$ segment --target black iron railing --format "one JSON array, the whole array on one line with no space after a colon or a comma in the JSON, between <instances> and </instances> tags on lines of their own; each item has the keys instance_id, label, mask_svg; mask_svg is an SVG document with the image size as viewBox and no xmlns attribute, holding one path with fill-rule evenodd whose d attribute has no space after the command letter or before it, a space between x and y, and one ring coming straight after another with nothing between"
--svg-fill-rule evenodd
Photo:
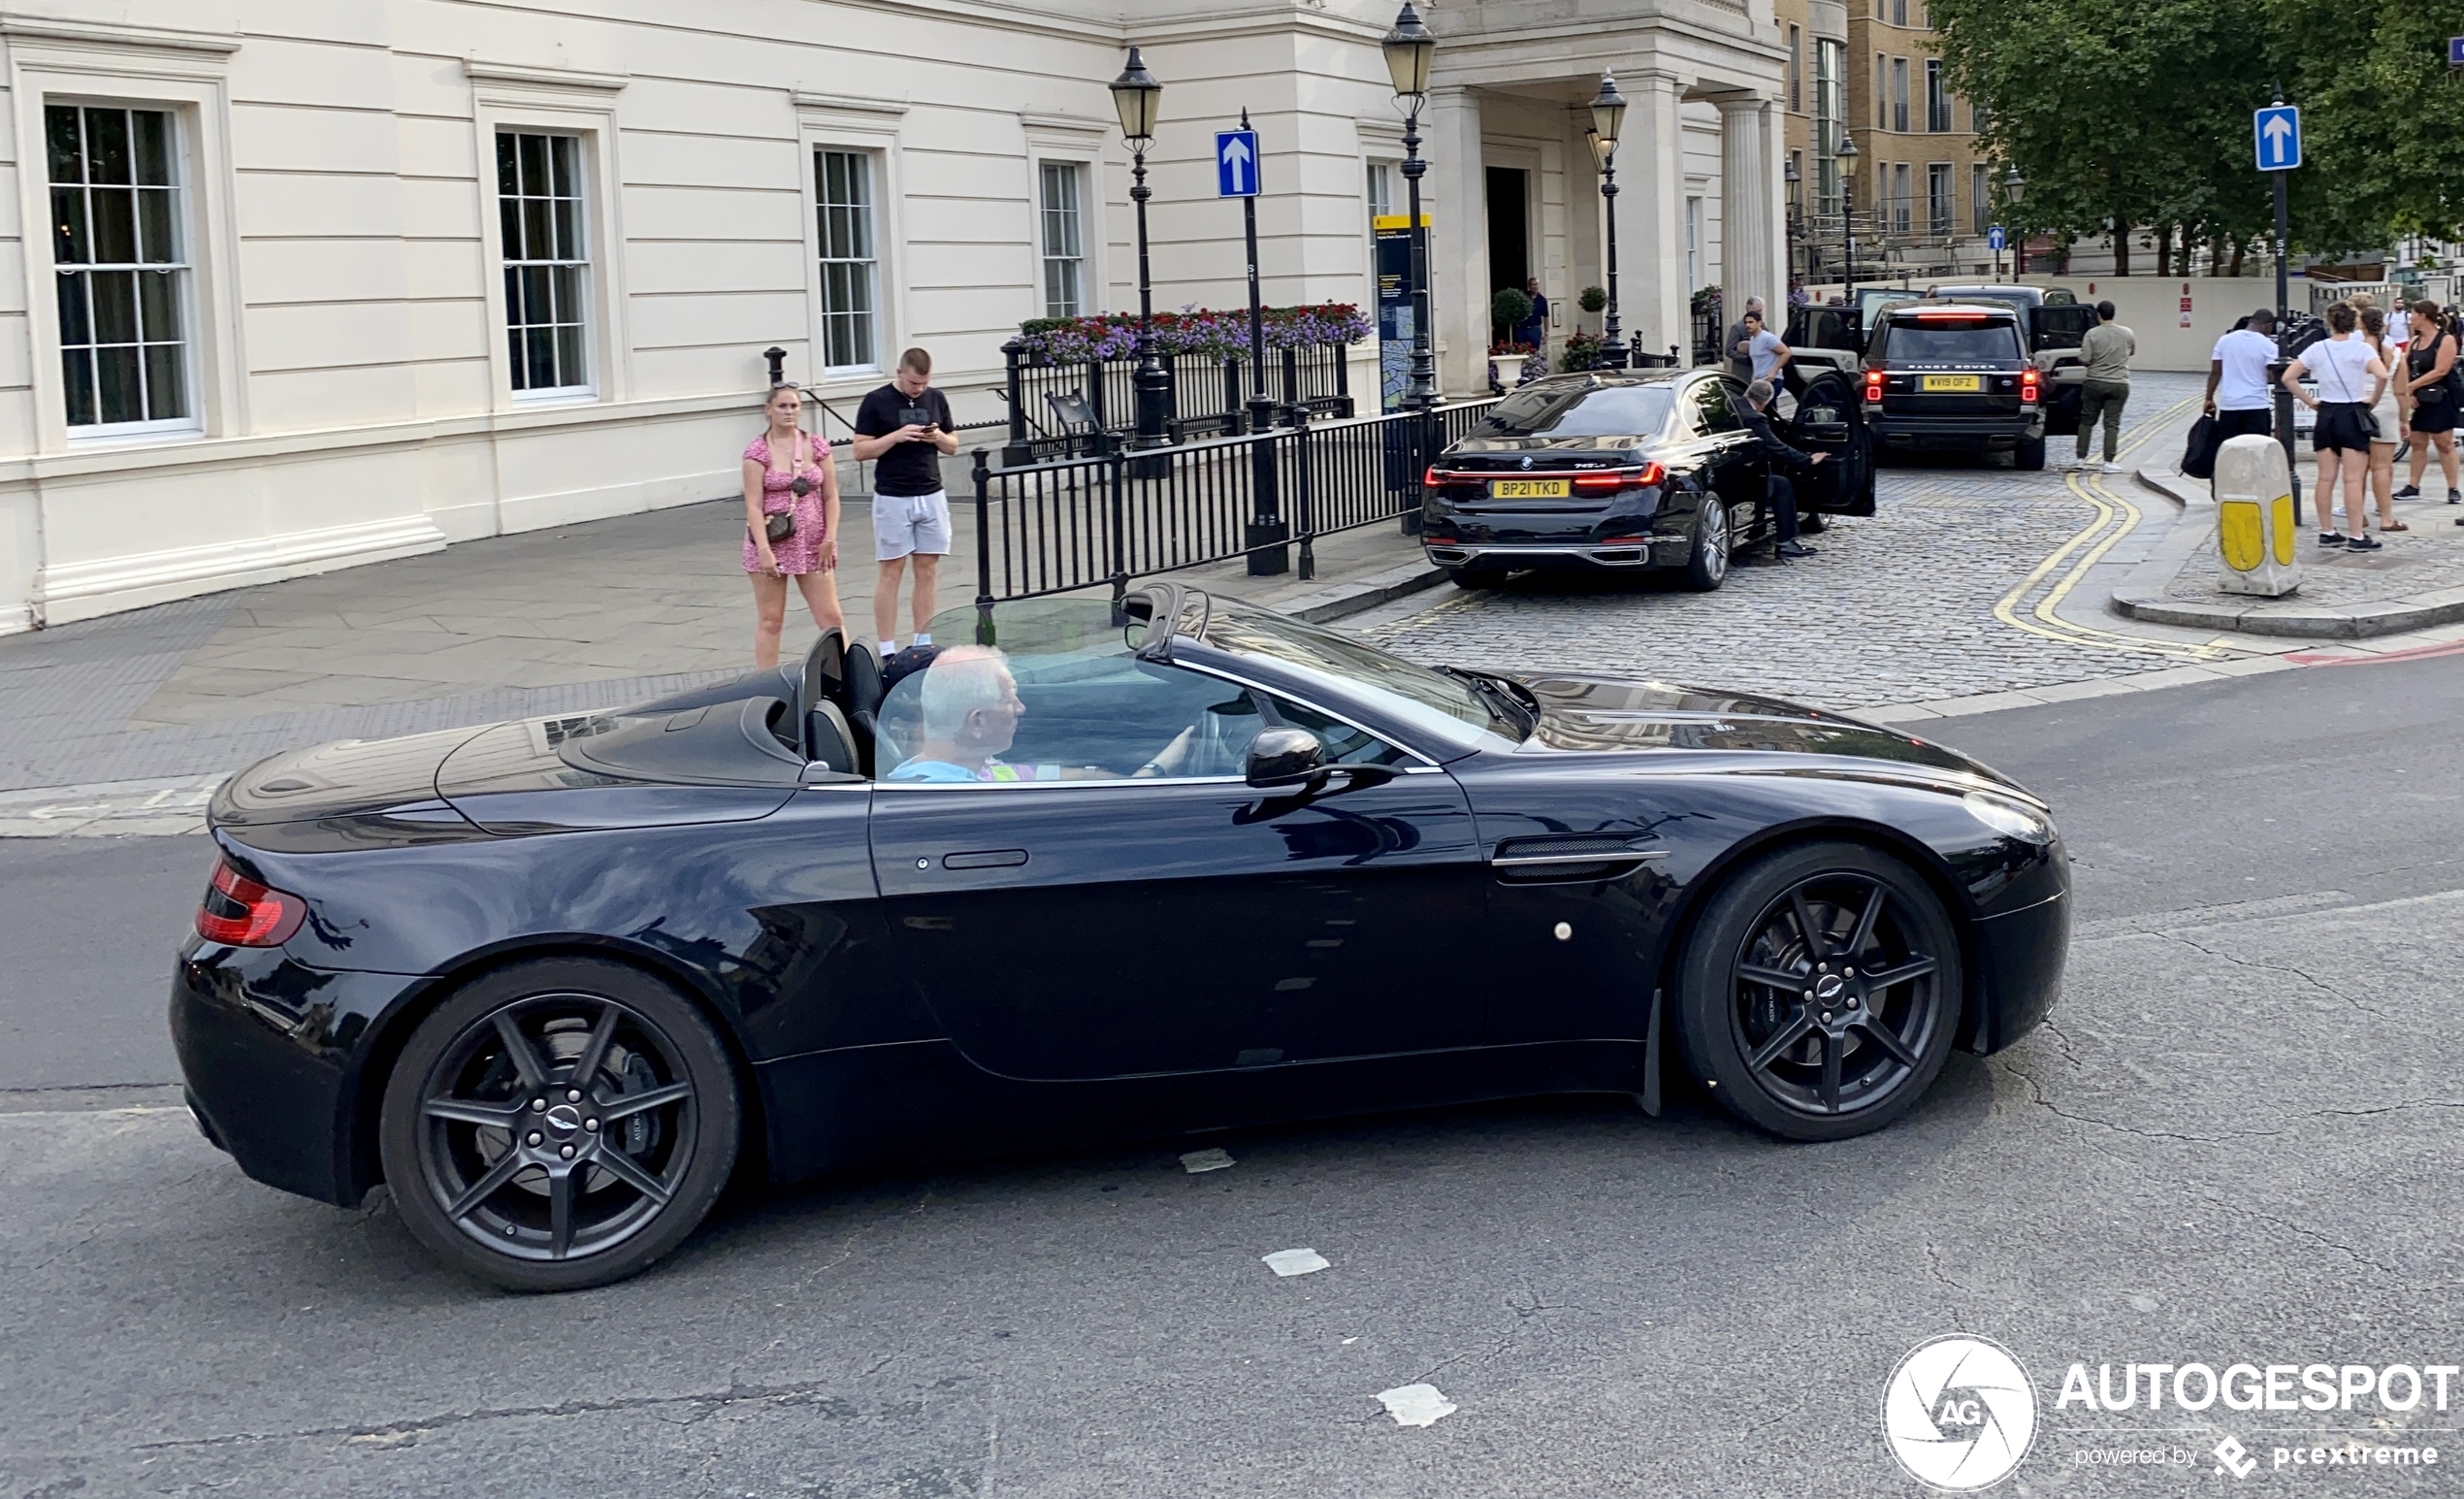
<instances>
[{"instance_id":1,"label":"black iron railing","mask_svg":"<svg viewBox=\"0 0 2464 1499\"><path fill-rule=\"evenodd\" d=\"M1280 572L1296 546L1300 579L1313 578L1317 538L1398 519L1416 530L1423 473L1444 446L1467 434L1494 402L1480 399L1417 412L1285 426L1257 434L996 469L991 449L975 450L974 477L980 609L1006 601L1109 586L1118 601L1132 579L1248 557L1270 560L1259 571Z\"/></svg>"},{"instance_id":2,"label":"black iron railing","mask_svg":"<svg viewBox=\"0 0 2464 1499\"><path fill-rule=\"evenodd\" d=\"M1004 468L1063 458L1099 456L1118 447L1136 429L1135 358L1055 363L1029 352L1018 339L1004 344L1008 437L997 457ZM1251 390L1246 350L1232 355L1180 354L1163 360L1168 379L1167 428L1176 440L1243 434L1248 428L1247 406ZM1347 344L1322 343L1267 351L1266 392L1283 413L1297 410L1313 418L1349 418L1355 410L1348 387Z\"/></svg>"}]
</instances>

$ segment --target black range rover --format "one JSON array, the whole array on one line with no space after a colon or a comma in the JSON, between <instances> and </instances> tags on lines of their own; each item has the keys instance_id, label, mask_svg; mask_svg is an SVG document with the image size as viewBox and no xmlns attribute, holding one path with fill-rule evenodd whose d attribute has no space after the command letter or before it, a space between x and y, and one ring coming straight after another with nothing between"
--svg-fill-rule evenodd
<instances>
[{"instance_id":1,"label":"black range rover","mask_svg":"<svg viewBox=\"0 0 2464 1499\"><path fill-rule=\"evenodd\" d=\"M2046 429L2043 375L2028 356L2018 311L2008 304L1929 299L1897 304L1885 309L1865 353L1862 406L1867 426L1882 450L1962 449L1988 453L2010 452L2019 470L2043 469Z\"/></svg>"},{"instance_id":2,"label":"black range rover","mask_svg":"<svg viewBox=\"0 0 2464 1499\"><path fill-rule=\"evenodd\" d=\"M1737 415L1744 388L1716 367L1679 372L1597 372L1547 376L1524 385L1488 411L1479 426L1448 447L1425 474L1422 538L1426 555L1463 588L1494 587L1516 570L1683 570L1690 587L1708 590L1723 583L1734 552L1774 536L1775 522L1766 504L1767 455ZM1872 453L1852 381L1837 372L1822 372L1798 391L1793 416L1773 416L1774 431L1795 447L1831 457L1794 479L1805 531L1818 531L1825 514L1873 514Z\"/></svg>"}]
</instances>

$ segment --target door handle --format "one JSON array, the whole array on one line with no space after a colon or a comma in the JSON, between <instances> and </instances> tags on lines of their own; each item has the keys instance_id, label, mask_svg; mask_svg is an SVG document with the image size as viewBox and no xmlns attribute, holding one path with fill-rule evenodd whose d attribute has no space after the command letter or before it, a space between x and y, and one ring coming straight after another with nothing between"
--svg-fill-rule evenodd
<instances>
[{"instance_id":1,"label":"door handle","mask_svg":"<svg viewBox=\"0 0 2464 1499\"><path fill-rule=\"evenodd\" d=\"M961 870L1020 866L1029 863L1028 851L1021 849L957 852L945 855L941 862L945 869Z\"/></svg>"}]
</instances>

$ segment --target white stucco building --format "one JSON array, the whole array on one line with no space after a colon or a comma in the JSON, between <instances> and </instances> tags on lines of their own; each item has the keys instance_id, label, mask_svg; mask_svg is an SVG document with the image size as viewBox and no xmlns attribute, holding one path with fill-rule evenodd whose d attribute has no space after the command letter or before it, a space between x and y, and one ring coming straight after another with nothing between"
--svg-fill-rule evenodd
<instances>
[{"instance_id":1,"label":"white stucco building","mask_svg":"<svg viewBox=\"0 0 2464 1499\"><path fill-rule=\"evenodd\" d=\"M756 422L765 345L789 349L788 371L847 413L903 345L929 346L963 421L998 418L999 344L1028 316L1136 306L1127 160L1106 88L1133 41L1167 88L1153 155L1152 248L1157 307L1244 305L1239 207L1213 197L1212 136L1247 107L1263 137L1262 268L1269 302L1371 301L1371 212L1402 206L1402 122L1378 50L1395 0L18 0L44 11L0 13L10 212L0 242L0 633L522 530L726 495ZM1424 124L1443 384L1468 391L1480 380L1489 290L1521 271L1541 280L1564 337L1582 287L1602 281L1602 221L1583 109L1608 67L1633 104L1620 155L1623 317L1651 348L1687 342L1689 291L1715 280L1775 298L1783 279L1780 114L1784 50L1767 0L1443 0L1422 9L1442 41Z\"/></svg>"}]
</instances>

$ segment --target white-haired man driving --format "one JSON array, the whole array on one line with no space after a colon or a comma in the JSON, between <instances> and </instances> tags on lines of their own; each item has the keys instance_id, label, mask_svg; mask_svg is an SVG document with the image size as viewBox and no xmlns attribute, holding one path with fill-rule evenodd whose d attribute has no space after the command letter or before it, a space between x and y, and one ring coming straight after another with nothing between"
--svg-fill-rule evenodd
<instances>
[{"instance_id":1,"label":"white-haired man driving","mask_svg":"<svg viewBox=\"0 0 2464 1499\"><path fill-rule=\"evenodd\" d=\"M1121 778L1117 772L1099 766L1010 765L997 758L1013 746L1020 720L1027 713L1004 653L994 647L968 645L942 650L924 672L919 692L922 740L916 753L890 771L886 779L900 782L1010 783Z\"/></svg>"},{"instance_id":2,"label":"white-haired man driving","mask_svg":"<svg viewBox=\"0 0 2464 1499\"><path fill-rule=\"evenodd\" d=\"M989 646L966 645L942 650L924 674L920 692L923 739L917 753L892 770L887 779L900 781L950 782L1024 781L1060 778L1058 766L1012 766L996 758L1012 746L1024 708L1003 653Z\"/></svg>"}]
</instances>

